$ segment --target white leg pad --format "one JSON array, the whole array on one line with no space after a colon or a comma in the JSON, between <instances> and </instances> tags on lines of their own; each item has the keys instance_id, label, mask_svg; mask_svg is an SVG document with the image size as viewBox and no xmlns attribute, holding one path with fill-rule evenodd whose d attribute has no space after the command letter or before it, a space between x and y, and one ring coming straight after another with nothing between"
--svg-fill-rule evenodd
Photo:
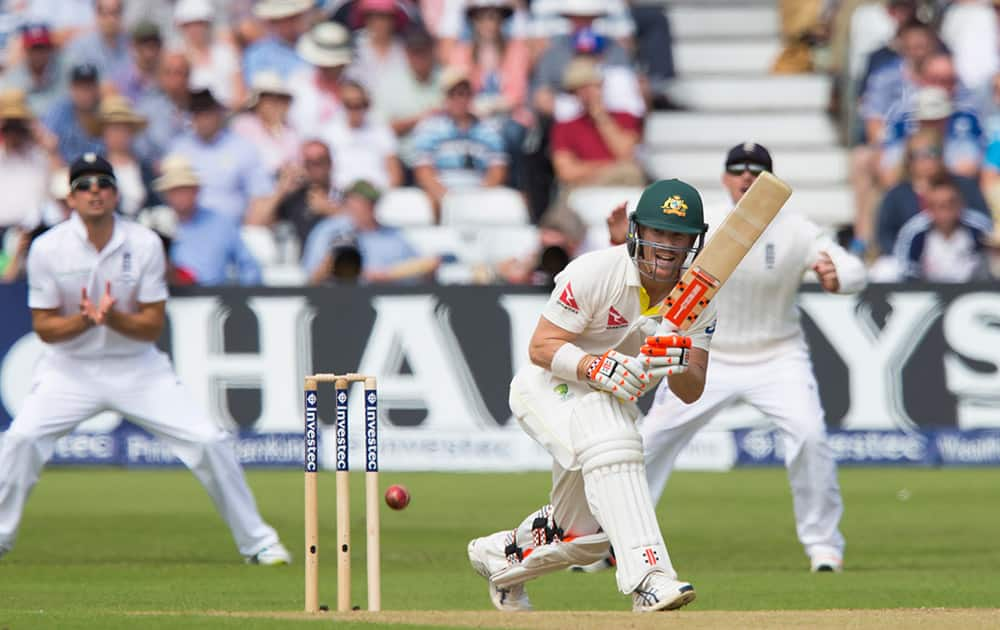
<instances>
[{"instance_id":1,"label":"white leg pad","mask_svg":"<svg viewBox=\"0 0 1000 630\"><path fill-rule=\"evenodd\" d=\"M608 536L615 551L619 591L626 594L633 592L650 572L659 571L676 578L656 517L646 478L641 438L630 417L613 398L606 396L578 409L591 417L577 420L578 429L586 427L588 435L576 440L589 507Z\"/></svg>"},{"instance_id":2,"label":"white leg pad","mask_svg":"<svg viewBox=\"0 0 1000 630\"><path fill-rule=\"evenodd\" d=\"M560 541L536 547L521 561L492 574L490 579L497 587L508 588L551 572L563 570L573 565L589 564L606 557L609 550L609 537L602 533L578 537L568 541Z\"/></svg>"}]
</instances>

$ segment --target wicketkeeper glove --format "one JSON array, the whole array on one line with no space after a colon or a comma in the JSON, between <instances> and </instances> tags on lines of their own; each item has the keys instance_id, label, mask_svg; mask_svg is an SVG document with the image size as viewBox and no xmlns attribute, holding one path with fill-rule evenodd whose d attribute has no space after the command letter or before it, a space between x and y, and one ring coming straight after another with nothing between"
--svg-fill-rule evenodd
<instances>
[{"instance_id":1,"label":"wicketkeeper glove","mask_svg":"<svg viewBox=\"0 0 1000 630\"><path fill-rule=\"evenodd\" d=\"M641 347L639 358L653 383L666 376L681 374L687 371L689 359L689 350L692 346L692 341L690 337L675 335L653 336L646 337L645 344Z\"/></svg>"},{"instance_id":2,"label":"wicketkeeper glove","mask_svg":"<svg viewBox=\"0 0 1000 630\"><path fill-rule=\"evenodd\" d=\"M593 360L587 370L587 376L590 386L605 391L626 402L633 402L650 389L650 377L646 370L640 357L632 357L610 349L603 355Z\"/></svg>"}]
</instances>

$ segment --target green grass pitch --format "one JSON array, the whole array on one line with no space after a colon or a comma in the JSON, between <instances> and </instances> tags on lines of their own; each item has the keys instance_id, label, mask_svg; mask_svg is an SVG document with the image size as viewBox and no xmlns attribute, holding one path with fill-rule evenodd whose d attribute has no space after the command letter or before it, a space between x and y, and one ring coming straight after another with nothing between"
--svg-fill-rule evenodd
<instances>
[{"instance_id":1,"label":"green grass pitch","mask_svg":"<svg viewBox=\"0 0 1000 630\"><path fill-rule=\"evenodd\" d=\"M795 537L789 492L783 469L755 469L723 473L677 473L657 511L675 564L683 578L695 583L699 596L693 610L798 610L831 608L996 607L1000 601L1000 544L1000 469L843 469L839 474L847 508L842 525L848 544L845 574L811 575ZM265 518L276 527L297 561L290 567L269 568L243 565L228 532L195 479L185 470L148 471L51 469L44 474L29 502L16 549L0 561L0 629L43 628L277 628L306 626L306 621L134 614L141 611L300 611L303 605L302 524L302 474L294 471L252 471L248 475ZM434 474L382 473L382 487L402 482L414 495L410 507L397 513L382 506L383 607L388 610L490 610L483 580L469 568L464 549L469 538L512 526L547 498L548 474ZM537 610L628 610L629 600L616 592L612 572L590 575L561 573L531 583L529 590ZM333 474L321 474L321 602L336 606ZM363 483L358 473L353 477L353 594L355 604L365 606ZM373 627L353 623L337 627Z\"/></svg>"}]
</instances>

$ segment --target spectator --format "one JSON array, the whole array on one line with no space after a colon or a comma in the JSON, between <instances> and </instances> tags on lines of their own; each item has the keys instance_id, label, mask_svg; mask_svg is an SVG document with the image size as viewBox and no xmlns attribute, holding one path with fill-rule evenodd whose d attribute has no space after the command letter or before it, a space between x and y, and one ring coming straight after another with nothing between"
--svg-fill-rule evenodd
<instances>
[{"instance_id":1,"label":"spectator","mask_svg":"<svg viewBox=\"0 0 1000 630\"><path fill-rule=\"evenodd\" d=\"M208 286L227 284L232 280L241 285L259 285L261 281L261 269L241 239L239 229L228 217L215 212L199 202L200 177L185 156L171 155L163 160L163 175L154 182L156 191L162 195L168 207L176 213L177 227L172 237L169 255L172 264L199 285Z\"/></svg>"},{"instance_id":2,"label":"spectator","mask_svg":"<svg viewBox=\"0 0 1000 630\"><path fill-rule=\"evenodd\" d=\"M255 16L265 21L267 25L267 35L249 46L244 52L243 65L244 82L249 83L255 75L264 70L271 70L286 78L306 65L295 49L296 42L307 29L307 15L314 4L312 0L257 0L253 10Z\"/></svg>"},{"instance_id":3,"label":"spectator","mask_svg":"<svg viewBox=\"0 0 1000 630\"><path fill-rule=\"evenodd\" d=\"M321 220L338 214L341 210L338 191L333 185L333 162L329 148L322 141L313 139L305 141L301 148L301 157L302 167L294 166L284 169L279 177L276 187L280 197L276 209L276 218L291 222L300 243L305 243L313 227Z\"/></svg>"},{"instance_id":4,"label":"spectator","mask_svg":"<svg viewBox=\"0 0 1000 630\"><path fill-rule=\"evenodd\" d=\"M25 276L25 270L28 252L33 241L50 227L68 219L72 211L66 202L70 192L69 179L69 170L64 167L53 172L49 178L49 198L41 214L41 221L32 231L23 227L17 228L12 251L7 252L0 250L0 282L13 282Z\"/></svg>"},{"instance_id":5,"label":"spectator","mask_svg":"<svg viewBox=\"0 0 1000 630\"><path fill-rule=\"evenodd\" d=\"M214 9L210 0L179 0L174 8L173 19L180 33L183 48L191 64L191 74L190 81L193 86L210 88L220 101L228 107L234 107L243 94L243 83L240 71L240 55L231 43L213 33Z\"/></svg>"},{"instance_id":6,"label":"spectator","mask_svg":"<svg viewBox=\"0 0 1000 630\"><path fill-rule=\"evenodd\" d=\"M772 67L772 73L802 73L811 72L813 68L812 46L824 31L824 0L780 0L778 4L781 18L781 31L784 47Z\"/></svg>"},{"instance_id":7,"label":"spectator","mask_svg":"<svg viewBox=\"0 0 1000 630\"><path fill-rule=\"evenodd\" d=\"M976 92L986 89L990 81L1000 68L1000 43L997 38L1000 24L990 0L954 0L946 10L940 28L941 38L953 55L957 71L962 83L972 91Z\"/></svg>"},{"instance_id":8,"label":"spectator","mask_svg":"<svg viewBox=\"0 0 1000 630\"><path fill-rule=\"evenodd\" d=\"M408 24L408 15L392 0L357 0L353 10L353 26L362 29L355 35L355 64L356 76L364 80L369 90L380 93L389 78L399 73L407 67L407 60L400 36Z\"/></svg>"},{"instance_id":9,"label":"spectator","mask_svg":"<svg viewBox=\"0 0 1000 630\"><path fill-rule=\"evenodd\" d=\"M916 0L890 0L884 3L880 0L874 0L857 7L851 17L850 30L850 47L847 69L850 80L859 82L856 94L863 94L871 75L889 65L899 65L901 58L900 51L901 45L899 32L902 26L916 20Z\"/></svg>"},{"instance_id":10,"label":"spectator","mask_svg":"<svg viewBox=\"0 0 1000 630\"><path fill-rule=\"evenodd\" d=\"M500 186L506 179L507 161L501 137L495 128L478 120L471 110L472 90L468 75L462 69L450 68L442 76L441 83L446 95L443 112L423 120L414 130L412 139L414 152L412 166L416 182L431 198L438 210L442 199L450 187Z\"/></svg>"},{"instance_id":11,"label":"spectator","mask_svg":"<svg viewBox=\"0 0 1000 630\"><path fill-rule=\"evenodd\" d=\"M256 216L260 211L254 207L263 204L272 196L273 184L254 146L227 128L225 110L208 89L192 92L188 105L191 116L192 130L179 138L172 144L169 152L183 155L193 164L201 181L199 202L238 225L248 216Z\"/></svg>"},{"instance_id":12,"label":"spectator","mask_svg":"<svg viewBox=\"0 0 1000 630\"><path fill-rule=\"evenodd\" d=\"M943 159L946 167L950 173L974 178L978 177L979 169L983 155L984 142L982 129L976 111L957 109L947 90L940 87L924 87L911 99L912 109L902 110L888 119L880 164L881 178L886 186L894 184L899 179L899 166L907 137L917 129L934 128L943 136Z\"/></svg>"},{"instance_id":13,"label":"spectator","mask_svg":"<svg viewBox=\"0 0 1000 630\"><path fill-rule=\"evenodd\" d=\"M582 251L587 232L586 226L580 217L566 206L559 206L546 213L539 222L539 248L525 259L514 258L497 263L497 274L506 282L512 284L531 284L541 286L551 286L556 275L561 272L566 265Z\"/></svg>"},{"instance_id":14,"label":"spectator","mask_svg":"<svg viewBox=\"0 0 1000 630\"><path fill-rule=\"evenodd\" d=\"M331 22L323 22L316 25L298 41L297 50L300 56L312 66L299 71L289 82L293 94L292 107L289 115L291 124L301 135L311 135L331 122L342 110L339 98L340 81L353 58L349 32L342 25Z\"/></svg>"},{"instance_id":15,"label":"spectator","mask_svg":"<svg viewBox=\"0 0 1000 630\"><path fill-rule=\"evenodd\" d=\"M988 114L985 119L988 132L988 142L982 170L981 181L982 189L996 217L1000 217L1000 73L994 78L993 87L993 96L987 110Z\"/></svg>"},{"instance_id":16,"label":"spectator","mask_svg":"<svg viewBox=\"0 0 1000 630\"><path fill-rule=\"evenodd\" d=\"M902 228L895 246L895 255L904 279L934 282L961 283L989 278L988 262L984 247L990 236L993 224L980 213L963 208L959 190L950 178L942 177L934 180L930 185L927 195L927 212L914 216Z\"/></svg>"},{"instance_id":17,"label":"spectator","mask_svg":"<svg viewBox=\"0 0 1000 630\"><path fill-rule=\"evenodd\" d=\"M602 65L632 68L627 51L615 40L600 34L596 29L595 22L607 14L608 5L602 0L569 0L561 5L561 12L571 25L570 32L552 37L535 67L532 85L532 103L540 113L551 116L555 109L555 98L560 88L565 70L575 55L588 49L599 58Z\"/></svg>"},{"instance_id":18,"label":"spectator","mask_svg":"<svg viewBox=\"0 0 1000 630\"><path fill-rule=\"evenodd\" d=\"M133 111L127 99L117 94L105 96L99 110L103 141L106 148L106 157L114 168L119 194L119 212L130 218L135 218L140 208L145 207L155 202L150 197L150 186L152 182L152 172L141 164L133 152L133 141L136 134L146 127L147 119Z\"/></svg>"},{"instance_id":19,"label":"spectator","mask_svg":"<svg viewBox=\"0 0 1000 630\"><path fill-rule=\"evenodd\" d=\"M44 120L45 127L58 138L58 154L62 162L68 164L84 153L103 153L103 145L99 136L98 106L100 101L99 72L96 66L89 64L74 66L70 74L69 96L55 103Z\"/></svg>"},{"instance_id":20,"label":"spectator","mask_svg":"<svg viewBox=\"0 0 1000 630\"><path fill-rule=\"evenodd\" d=\"M439 262L437 257L420 258L398 229L382 226L376 221L374 209L380 194L369 182L357 181L344 193L344 215L323 220L311 232L304 248L303 265L309 275L311 284L320 284L332 278L336 262L335 245L354 240L361 260L361 276L366 282L375 283L414 281L428 277L436 270Z\"/></svg>"},{"instance_id":21,"label":"spectator","mask_svg":"<svg viewBox=\"0 0 1000 630\"><path fill-rule=\"evenodd\" d=\"M169 52L164 55L159 67L157 87L142 96L136 105L137 112L146 117L149 123L145 131L136 141L136 155L147 165L156 165L165 153L171 143L190 129L190 118L188 113L190 66L188 60L182 52Z\"/></svg>"},{"instance_id":22,"label":"spectator","mask_svg":"<svg viewBox=\"0 0 1000 630\"><path fill-rule=\"evenodd\" d=\"M49 28L44 24L29 24L22 27L21 38L26 58L3 74L2 87L8 89L19 89L25 92L28 104L37 115L45 116L54 103L65 96L67 88L65 74Z\"/></svg>"},{"instance_id":23,"label":"spectator","mask_svg":"<svg viewBox=\"0 0 1000 630\"><path fill-rule=\"evenodd\" d=\"M410 155L408 138L413 130L420 122L436 113L442 105L443 95L435 62L433 38L422 28L414 26L407 31L404 40L407 63L406 67L391 70L384 81L372 89L373 105L378 114L388 121L396 135L402 140L404 156Z\"/></svg>"},{"instance_id":24,"label":"spectator","mask_svg":"<svg viewBox=\"0 0 1000 630\"><path fill-rule=\"evenodd\" d=\"M878 211L877 242L882 255L891 255L900 230L905 223L914 216L926 210L931 183L948 175L943 160L942 137L938 131L930 128L919 130L907 139L906 151L903 160L903 176L900 182L886 192ZM960 192L964 207L989 215L987 205L974 179L958 176L953 179Z\"/></svg>"},{"instance_id":25,"label":"spectator","mask_svg":"<svg viewBox=\"0 0 1000 630\"><path fill-rule=\"evenodd\" d=\"M94 0L96 15L96 30L79 36L68 45L65 54L75 64L89 64L95 66L99 76L107 78L119 76L126 73L130 61L128 51L129 38L124 30L122 17L123 7L123 0Z\"/></svg>"},{"instance_id":26,"label":"spectator","mask_svg":"<svg viewBox=\"0 0 1000 630\"><path fill-rule=\"evenodd\" d=\"M5 231L11 228L19 228L23 231L31 230L39 223L42 210L46 203L49 181L49 161L45 150L39 144L36 133L32 130L34 115L28 106L24 92L13 88L0 92L0 182L4 193L3 203L0 203L0 242Z\"/></svg>"},{"instance_id":27,"label":"spectator","mask_svg":"<svg viewBox=\"0 0 1000 630\"><path fill-rule=\"evenodd\" d=\"M334 178L335 186L344 190L352 183L359 180L366 180L379 189L401 186L403 179L403 172L397 153L397 141L391 129L384 123L369 114L370 101L364 86L349 79L341 84L341 101L345 112L320 132L320 136L328 145L338 165Z\"/></svg>"},{"instance_id":28,"label":"spectator","mask_svg":"<svg viewBox=\"0 0 1000 630\"><path fill-rule=\"evenodd\" d=\"M626 112L607 110L603 100L601 75L593 60L585 57L574 60L567 68L563 82L564 89L574 94L582 105L582 114L570 120L556 123L552 128L551 147L555 172L564 193L572 187L602 185L644 185L645 178L636 160L635 153L640 139L642 120Z\"/></svg>"},{"instance_id":29,"label":"spectator","mask_svg":"<svg viewBox=\"0 0 1000 630\"><path fill-rule=\"evenodd\" d=\"M657 109L678 109L669 96L668 92L671 82L676 76L673 57L671 28L667 13L662 6L643 4L630 0L630 12L636 27L635 39L636 45L635 55L637 63L649 85L652 103Z\"/></svg>"},{"instance_id":30,"label":"spectator","mask_svg":"<svg viewBox=\"0 0 1000 630\"><path fill-rule=\"evenodd\" d=\"M19 12L26 23L46 23L50 29L55 44L60 47L65 48L66 44L80 35L93 29L95 25L95 0L30 0L30 2L18 2L22 7ZM7 6L13 3L7 2Z\"/></svg>"},{"instance_id":31,"label":"spectator","mask_svg":"<svg viewBox=\"0 0 1000 630\"><path fill-rule=\"evenodd\" d=\"M150 22L140 22L132 31L132 60L124 69L111 78L116 91L128 98L132 102L136 102L149 91L154 89L157 79L157 74L162 52L162 41L158 27Z\"/></svg>"},{"instance_id":32,"label":"spectator","mask_svg":"<svg viewBox=\"0 0 1000 630\"><path fill-rule=\"evenodd\" d=\"M530 3L531 17L530 32L538 47L544 49L553 38L570 34L585 27L591 28L603 37L615 40L626 50L631 50L634 46L632 39L636 29L626 0L536 0Z\"/></svg>"},{"instance_id":33,"label":"spectator","mask_svg":"<svg viewBox=\"0 0 1000 630\"><path fill-rule=\"evenodd\" d=\"M231 123L233 132L247 141L255 147L268 174L272 178L276 176L280 168L289 163L297 161L300 142L299 134L287 123L288 112L292 98L289 90L280 76L272 71L264 71L255 76L251 85L252 94L245 108L247 111L235 117Z\"/></svg>"}]
</instances>

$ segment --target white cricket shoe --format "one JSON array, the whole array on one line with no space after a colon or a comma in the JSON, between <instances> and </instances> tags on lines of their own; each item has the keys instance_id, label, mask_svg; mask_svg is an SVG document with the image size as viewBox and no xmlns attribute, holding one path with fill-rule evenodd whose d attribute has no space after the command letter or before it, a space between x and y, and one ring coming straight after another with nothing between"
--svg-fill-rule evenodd
<instances>
[{"instance_id":1,"label":"white cricket shoe","mask_svg":"<svg viewBox=\"0 0 1000 630\"><path fill-rule=\"evenodd\" d=\"M490 578L492 573L489 567L488 553L485 547L490 542L485 538L477 538L469 542L467 549L469 559L472 566L477 573L487 579L489 597L495 608L504 612L519 612L533 610L523 583L511 587L503 588L497 587Z\"/></svg>"},{"instance_id":2,"label":"white cricket shoe","mask_svg":"<svg viewBox=\"0 0 1000 630\"><path fill-rule=\"evenodd\" d=\"M811 572L815 573L822 572L827 572L840 573L843 569L843 561L841 557L834 554L824 553L815 555L810 558Z\"/></svg>"},{"instance_id":3,"label":"white cricket shoe","mask_svg":"<svg viewBox=\"0 0 1000 630\"><path fill-rule=\"evenodd\" d=\"M693 586L689 583L672 579L660 571L654 571L647 575L633 593L633 612L648 612L678 609L694 601L696 596Z\"/></svg>"},{"instance_id":4,"label":"white cricket shoe","mask_svg":"<svg viewBox=\"0 0 1000 630\"><path fill-rule=\"evenodd\" d=\"M279 542L277 542L264 548L254 555L246 558L247 564L256 564L266 566L289 565L293 561L290 552Z\"/></svg>"}]
</instances>

